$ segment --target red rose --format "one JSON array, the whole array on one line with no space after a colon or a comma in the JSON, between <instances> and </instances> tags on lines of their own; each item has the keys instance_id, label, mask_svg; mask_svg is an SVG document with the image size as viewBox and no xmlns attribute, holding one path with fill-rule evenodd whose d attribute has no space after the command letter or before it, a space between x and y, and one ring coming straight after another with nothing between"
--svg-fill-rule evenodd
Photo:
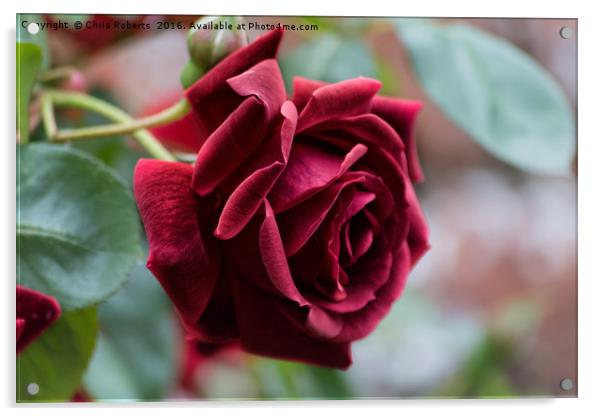
<instances>
[{"instance_id":1,"label":"red rose","mask_svg":"<svg viewBox=\"0 0 602 416\"><path fill-rule=\"evenodd\" d=\"M134 192L150 245L148 266L170 296L188 332L200 341L218 343L239 338L242 349L254 353L341 368L351 365L350 343L369 334L387 313L393 301L399 297L410 269L428 248L427 228L411 182L422 178L412 137L412 127L420 103L375 96L381 84L373 79L359 78L328 85L299 78L295 79L292 101L287 100L282 77L275 57L282 33L274 30L224 59L184 93L192 106L200 147L195 165L153 160L140 160L134 172Z\"/></svg>"},{"instance_id":2,"label":"red rose","mask_svg":"<svg viewBox=\"0 0 602 416\"><path fill-rule=\"evenodd\" d=\"M42 293L17 285L16 290L16 335L17 353L19 353L28 345L39 336L60 316L61 310L57 301L53 298Z\"/></svg>"}]
</instances>

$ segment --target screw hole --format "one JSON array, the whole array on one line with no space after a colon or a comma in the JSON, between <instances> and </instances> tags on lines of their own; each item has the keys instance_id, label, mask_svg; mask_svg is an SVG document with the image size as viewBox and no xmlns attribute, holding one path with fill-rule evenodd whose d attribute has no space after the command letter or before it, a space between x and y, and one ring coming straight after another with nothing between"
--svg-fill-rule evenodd
<instances>
[{"instance_id":1,"label":"screw hole","mask_svg":"<svg viewBox=\"0 0 602 416\"><path fill-rule=\"evenodd\" d=\"M37 34L40 30L40 27L37 23L33 22L32 22L27 25L27 30L29 34L33 35Z\"/></svg>"},{"instance_id":2,"label":"screw hole","mask_svg":"<svg viewBox=\"0 0 602 416\"><path fill-rule=\"evenodd\" d=\"M29 383L27 387L27 391L30 395L34 396L38 394L39 390L39 385L36 383Z\"/></svg>"},{"instance_id":3,"label":"screw hole","mask_svg":"<svg viewBox=\"0 0 602 416\"><path fill-rule=\"evenodd\" d=\"M564 391L569 391L573 389L573 383L572 379L568 378L565 378L560 381L560 388Z\"/></svg>"},{"instance_id":4,"label":"screw hole","mask_svg":"<svg viewBox=\"0 0 602 416\"><path fill-rule=\"evenodd\" d=\"M572 30L570 27L566 27L566 26L561 28L559 33L560 33L561 38L566 39L570 39L572 36Z\"/></svg>"}]
</instances>

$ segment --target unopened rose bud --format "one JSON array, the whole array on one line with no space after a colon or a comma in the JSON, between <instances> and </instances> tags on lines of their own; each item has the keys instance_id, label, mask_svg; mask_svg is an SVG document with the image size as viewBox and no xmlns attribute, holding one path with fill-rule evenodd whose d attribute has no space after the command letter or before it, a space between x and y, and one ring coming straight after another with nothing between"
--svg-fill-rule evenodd
<instances>
[{"instance_id":1,"label":"unopened rose bud","mask_svg":"<svg viewBox=\"0 0 602 416\"><path fill-rule=\"evenodd\" d=\"M236 17L206 16L195 22L187 37L187 43L191 61L199 68L205 72L231 53L239 48L248 44L248 39L246 31L237 29L240 18Z\"/></svg>"}]
</instances>

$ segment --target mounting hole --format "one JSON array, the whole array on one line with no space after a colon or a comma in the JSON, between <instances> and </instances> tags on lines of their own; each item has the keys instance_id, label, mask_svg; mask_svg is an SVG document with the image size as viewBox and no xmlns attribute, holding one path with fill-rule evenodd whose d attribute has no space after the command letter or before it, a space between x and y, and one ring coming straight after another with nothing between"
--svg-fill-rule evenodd
<instances>
[{"instance_id":1,"label":"mounting hole","mask_svg":"<svg viewBox=\"0 0 602 416\"><path fill-rule=\"evenodd\" d=\"M570 39L572 36L573 32L571 28L566 26L561 28L559 33L560 33L561 38L566 39Z\"/></svg>"},{"instance_id":2,"label":"mounting hole","mask_svg":"<svg viewBox=\"0 0 602 416\"><path fill-rule=\"evenodd\" d=\"M39 390L39 385L36 383L29 383L27 387L27 392L31 395L33 396L38 394Z\"/></svg>"},{"instance_id":3,"label":"mounting hole","mask_svg":"<svg viewBox=\"0 0 602 416\"><path fill-rule=\"evenodd\" d=\"M37 23L33 22L32 22L27 25L27 30L29 34L33 35L37 34L40 30L40 27Z\"/></svg>"},{"instance_id":4,"label":"mounting hole","mask_svg":"<svg viewBox=\"0 0 602 416\"><path fill-rule=\"evenodd\" d=\"M565 378L560 381L560 388L564 391L569 391L573 389L573 380L569 378Z\"/></svg>"}]
</instances>

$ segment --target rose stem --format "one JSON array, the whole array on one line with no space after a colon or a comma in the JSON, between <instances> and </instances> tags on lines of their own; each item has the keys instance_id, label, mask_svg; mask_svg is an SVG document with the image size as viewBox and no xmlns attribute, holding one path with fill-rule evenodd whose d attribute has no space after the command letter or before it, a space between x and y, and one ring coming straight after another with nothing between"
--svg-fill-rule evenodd
<instances>
[{"instance_id":1,"label":"rose stem","mask_svg":"<svg viewBox=\"0 0 602 416\"><path fill-rule=\"evenodd\" d=\"M154 115L139 119L134 119L122 110L102 100L82 93L51 90L46 90L42 98L42 117L47 135L51 141L65 141L80 140L124 134L131 134L138 143L143 147L155 158L164 160L175 161L176 159L146 128L164 124L181 118L188 112L189 106L187 100L182 100L173 106ZM54 105L61 107L68 107L79 108L95 112L118 123L84 128L59 130L56 124L53 108Z\"/></svg>"}]
</instances>

